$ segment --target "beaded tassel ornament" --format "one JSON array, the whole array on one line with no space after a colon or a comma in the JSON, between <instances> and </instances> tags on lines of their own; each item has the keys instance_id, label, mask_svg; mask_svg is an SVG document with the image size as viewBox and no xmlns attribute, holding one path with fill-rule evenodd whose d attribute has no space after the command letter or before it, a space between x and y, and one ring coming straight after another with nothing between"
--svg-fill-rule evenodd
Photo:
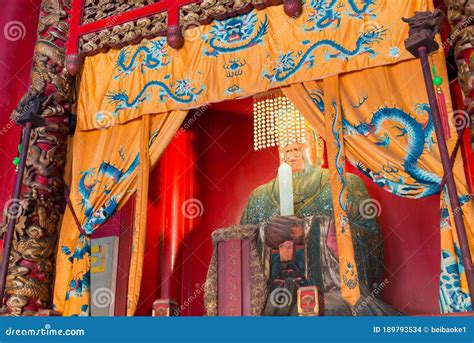
<instances>
[{"instance_id":1,"label":"beaded tassel ornament","mask_svg":"<svg viewBox=\"0 0 474 343\"><path fill-rule=\"evenodd\" d=\"M254 150L259 150L271 147L280 146L285 146L292 143L305 143L306 139L305 122L304 118L292 103L282 93L268 93L254 98L253 113L254 111Z\"/></svg>"}]
</instances>

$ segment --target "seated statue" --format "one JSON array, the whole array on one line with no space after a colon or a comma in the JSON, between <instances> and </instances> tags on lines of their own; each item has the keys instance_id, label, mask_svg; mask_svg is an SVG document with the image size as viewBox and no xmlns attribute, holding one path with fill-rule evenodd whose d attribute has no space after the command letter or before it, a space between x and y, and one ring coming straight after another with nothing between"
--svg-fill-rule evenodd
<instances>
[{"instance_id":1,"label":"seated statue","mask_svg":"<svg viewBox=\"0 0 474 343\"><path fill-rule=\"evenodd\" d=\"M383 249L381 232L377 219L362 216L359 208L362 201L370 197L362 180L355 175L347 174L349 219L354 245L354 252L358 270L359 282L362 295L357 304L352 305L343 298L340 291L339 263L330 184L329 170L309 164L309 143L295 143L279 149L281 161L289 164L293 172L294 216L280 216L279 182L277 178L255 189L251 194L241 219L241 225L250 224L259 225L260 231L257 245L268 284L268 296L263 315L297 315L296 290L299 286L316 286L324 295L325 315L361 316L366 315L399 315L400 313L378 299L381 288L380 284L383 271ZM288 282L282 274L282 265L278 251L280 244L291 241L297 246L305 248L296 250L293 268L302 275L291 276L300 283ZM275 306L274 302L269 300L276 287L285 287L293 296L293 301L285 306Z\"/></svg>"}]
</instances>

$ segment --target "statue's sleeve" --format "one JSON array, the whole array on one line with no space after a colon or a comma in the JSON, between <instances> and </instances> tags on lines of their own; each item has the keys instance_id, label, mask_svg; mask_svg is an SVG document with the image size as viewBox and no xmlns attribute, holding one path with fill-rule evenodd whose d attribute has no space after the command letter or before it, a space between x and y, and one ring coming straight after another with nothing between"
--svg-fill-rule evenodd
<instances>
[{"instance_id":1,"label":"statue's sleeve","mask_svg":"<svg viewBox=\"0 0 474 343\"><path fill-rule=\"evenodd\" d=\"M240 220L240 224L243 225L250 224L252 223L250 219L252 212L251 201L252 203L252 195L251 195L248 200L243 213Z\"/></svg>"},{"instance_id":2,"label":"statue's sleeve","mask_svg":"<svg viewBox=\"0 0 474 343\"><path fill-rule=\"evenodd\" d=\"M241 225L252 224L256 225L260 224L260 218L257 209L258 201L261 196L259 189L258 188L253 191L249 197L243 213L241 217L240 223Z\"/></svg>"}]
</instances>

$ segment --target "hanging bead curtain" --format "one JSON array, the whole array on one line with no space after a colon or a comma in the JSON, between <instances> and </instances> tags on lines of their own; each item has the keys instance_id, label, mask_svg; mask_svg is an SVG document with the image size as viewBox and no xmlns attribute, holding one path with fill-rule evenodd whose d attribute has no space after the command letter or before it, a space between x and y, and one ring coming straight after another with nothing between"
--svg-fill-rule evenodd
<instances>
[{"instance_id":1,"label":"hanging bead curtain","mask_svg":"<svg viewBox=\"0 0 474 343\"><path fill-rule=\"evenodd\" d=\"M279 146L285 146L292 143L305 143L306 139L305 126L305 119L292 103L281 93L273 93L266 93L262 95L254 97L254 149L259 150L271 147Z\"/></svg>"}]
</instances>

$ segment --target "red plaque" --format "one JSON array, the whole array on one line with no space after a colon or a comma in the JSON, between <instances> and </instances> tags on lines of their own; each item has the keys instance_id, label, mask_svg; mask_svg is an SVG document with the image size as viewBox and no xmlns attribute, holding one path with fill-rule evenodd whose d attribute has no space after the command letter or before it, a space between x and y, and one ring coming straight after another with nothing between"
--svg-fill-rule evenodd
<instances>
[{"instance_id":1,"label":"red plaque","mask_svg":"<svg viewBox=\"0 0 474 343\"><path fill-rule=\"evenodd\" d=\"M218 243L218 261L217 265L218 271L218 316L250 316L250 274L249 243L248 239L241 240L236 238L235 240L222 241Z\"/></svg>"}]
</instances>

